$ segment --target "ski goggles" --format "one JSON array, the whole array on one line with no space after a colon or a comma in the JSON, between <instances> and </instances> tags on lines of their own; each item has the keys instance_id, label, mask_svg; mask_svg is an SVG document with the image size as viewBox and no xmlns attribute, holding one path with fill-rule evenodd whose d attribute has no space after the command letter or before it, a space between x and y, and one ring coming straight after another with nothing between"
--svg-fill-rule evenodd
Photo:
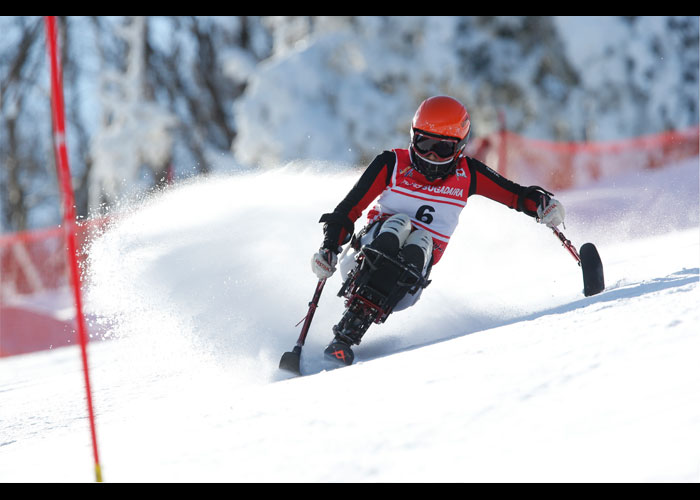
<instances>
[{"instance_id":1,"label":"ski goggles","mask_svg":"<svg viewBox=\"0 0 700 500\"><path fill-rule=\"evenodd\" d=\"M439 160L451 160L461 151L466 143L466 140L458 140L460 139L429 135L418 130L412 131L412 146L417 153L422 156L426 156L432 152Z\"/></svg>"}]
</instances>

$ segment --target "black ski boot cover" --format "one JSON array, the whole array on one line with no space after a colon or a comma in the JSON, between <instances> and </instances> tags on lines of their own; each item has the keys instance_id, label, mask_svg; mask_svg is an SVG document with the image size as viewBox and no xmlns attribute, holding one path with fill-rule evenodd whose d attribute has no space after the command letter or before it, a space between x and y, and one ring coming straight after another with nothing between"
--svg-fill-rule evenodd
<instances>
[{"instance_id":1,"label":"black ski boot cover","mask_svg":"<svg viewBox=\"0 0 700 500\"><path fill-rule=\"evenodd\" d=\"M325 358L331 361L335 364L345 365L348 366L352 364L354 360L354 354L349 345L344 342L337 340L333 340L327 347L324 352Z\"/></svg>"}]
</instances>

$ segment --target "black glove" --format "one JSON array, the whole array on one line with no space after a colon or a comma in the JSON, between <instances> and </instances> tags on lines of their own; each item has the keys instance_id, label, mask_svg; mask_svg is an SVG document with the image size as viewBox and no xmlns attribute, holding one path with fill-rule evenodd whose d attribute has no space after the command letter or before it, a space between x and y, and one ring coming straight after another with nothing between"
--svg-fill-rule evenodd
<instances>
[{"instance_id":1,"label":"black glove","mask_svg":"<svg viewBox=\"0 0 700 500\"><path fill-rule=\"evenodd\" d=\"M354 223L350 221L347 217L334 212L334 213L323 214L319 221L325 223L323 227L324 235L324 239L321 248L329 250L334 253L340 253L342 246L350 240L354 231Z\"/></svg>"}]
</instances>

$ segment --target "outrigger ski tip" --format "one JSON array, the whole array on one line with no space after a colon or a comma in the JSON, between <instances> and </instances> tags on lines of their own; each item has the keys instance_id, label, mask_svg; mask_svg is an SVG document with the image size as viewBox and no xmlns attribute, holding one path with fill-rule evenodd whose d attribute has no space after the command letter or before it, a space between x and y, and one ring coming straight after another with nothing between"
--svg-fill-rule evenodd
<instances>
[{"instance_id":1,"label":"outrigger ski tip","mask_svg":"<svg viewBox=\"0 0 700 500\"><path fill-rule=\"evenodd\" d=\"M309 309L306 316L302 320L304 324L296 344L292 351L286 352L282 355L279 365L279 369L288 371L301 376L300 363L300 359L302 348L305 342L308 331L322 292L327 279L320 279L317 284L313 297L309 304Z\"/></svg>"},{"instance_id":2,"label":"outrigger ski tip","mask_svg":"<svg viewBox=\"0 0 700 500\"><path fill-rule=\"evenodd\" d=\"M591 296L601 292L605 289L603 267L601 259L595 245L591 243L585 243L580 250L581 267L582 269L584 285L584 296Z\"/></svg>"},{"instance_id":3,"label":"outrigger ski tip","mask_svg":"<svg viewBox=\"0 0 700 500\"><path fill-rule=\"evenodd\" d=\"M597 249L593 243L586 243L581 246L579 253L571 242L556 227L552 227L553 232L564 246L574 258L581 268L583 276L584 288L583 292L585 296L591 296L600 293L605 289L603 265Z\"/></svg>"},{"instance_id":4,"label":"outrigger ski tip","mask_svg":"<svg viewBox=\"0 0 700 500\"><path fill-rule=\"evenodd\" d=\"M285 352L281 357L279 365L279 369L291 372L297 375L301 375L300 364L301 346L295 346L291 352Z\"/></svg>"}]
</instances>

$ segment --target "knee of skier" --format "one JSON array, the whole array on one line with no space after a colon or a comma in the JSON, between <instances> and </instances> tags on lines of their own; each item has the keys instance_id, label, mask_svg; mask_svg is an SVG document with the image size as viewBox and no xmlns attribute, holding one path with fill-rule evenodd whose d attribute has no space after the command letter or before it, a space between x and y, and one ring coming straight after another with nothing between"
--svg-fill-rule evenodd
<instances>
[{"instance_id":1,"label":"knee of skier","mask_svg":"<svg viewBox=\"0 0 700 500\"><path fill-rule=\"evenodd\" d=\"M431 234L427 231L423 229L417 229L409 234L403 246L402 252L418 269L422 269L424 273L430 260L433 249L433 240Z\"/></svg>"},{"instance_id":2,"label":"knee of skier","mask_svg":"<svg viewBox=\"0 0 700 500\"><path fill-rule=\"evenodd\" d=\"M379 229L377 236L378 237L383 234L389 233L394 235L398 238L399 248L403 246L406 240L411 233L412 227L410 219L406 214L395 214L385 220Z\"/></svg>"},{"instance_id":3,"label":"knee of skier","mask_svg":"<svg viewBox=\"0 0 700 500\"><path fill-rule=\"evenodd\" d=\"M396 257L411 231L411 222L409 217L403 214L396 214L383 221L375 229L370 232L371 236L370 241L365 246L390 257ZM374 256L369 259L374 260Z\"/></svg>"}]
</instances>

